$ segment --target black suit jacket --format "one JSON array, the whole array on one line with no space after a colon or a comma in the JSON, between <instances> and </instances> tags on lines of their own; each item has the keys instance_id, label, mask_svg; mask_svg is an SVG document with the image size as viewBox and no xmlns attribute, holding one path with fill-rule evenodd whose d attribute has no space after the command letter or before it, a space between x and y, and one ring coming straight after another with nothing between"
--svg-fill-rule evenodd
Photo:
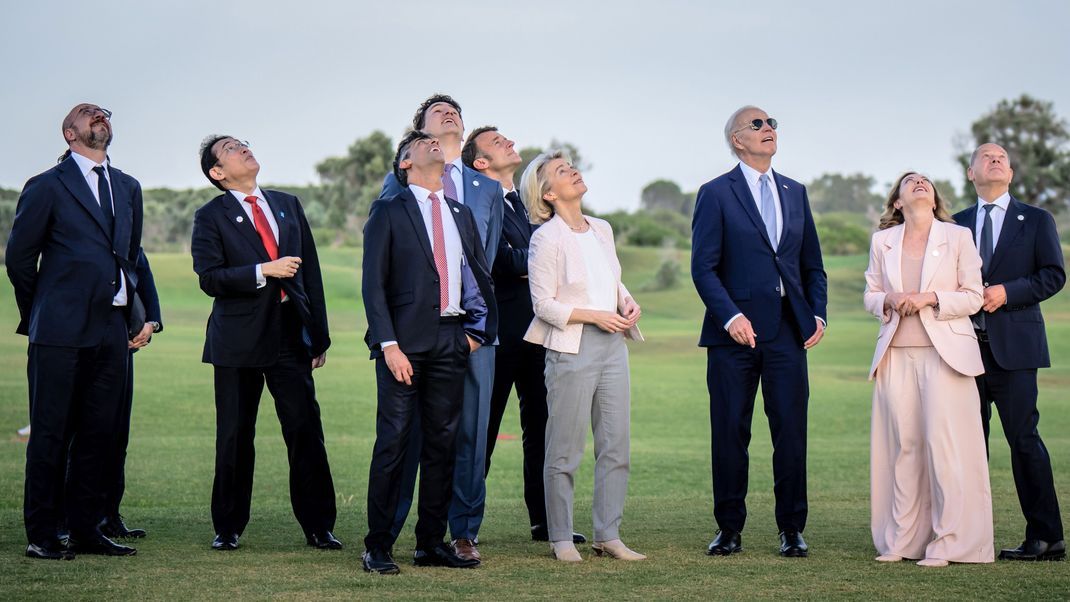
<instances>
[{"instance_id":1,"label":"black suit jacket","mask_svg":"<svg viewBox=\"0 0 1070 602\"><path fill-rule=\"evenodd\" d=\"M365 340L371 350L372 359L382 355L381 342L395 340L403 353L428 352L436 342L440 314L439 301L439 279L428 234L416 198L407 187L396 197L374 201L364 232L362 292L368 324ZM462 307L466 312L464 323L465 331L482 344L494 341L497 331L497 310L489 271L475 221L469 208L447 198L459 233L466 262L462 269Z\"/></svg>"},{"instance_id":2,"label":"black suit jacket","mask_svg":"<svg viewBox=\"0 0 1070 602\"><path fill-rule=\"evenodd\" d=\"M320 356L330 345L326 306L316 247L299 199L282 191L261 190L279 227L278 256L298 256L303 260L295 277L287 279L267 278L267 286L257 289L255 265L270 261L253 224L235 197L229 192L220 195L196 211L191 246L195 272L199 275L201 289L215 299L207 327L203 361L219 366L240 367L260 367L273 365L278 359L280 340L281 301L280 288L285 291L302 321L304 339L310 358Z\"/></svg>"},{"instance_id":3,"label":"black suit jacket","mask_svg":"<svg viewBox=\"0 0 1070 602\"><path fill-rule=\"evenodd\" d=\"M520 344L534 317L528 277L528 250L531 236L537 227L529 222L526 211L521 206L519 214L507 206L502 209L504 214L502 234L492 272L495 288L495 296L500 317L498 333L500 345L510 346Z\"/></svg>"},{"instance_id":4,"label":"black suit jacket","mask_svg":"<svg viewBox=\"0 0 1070 602\"><path fill-rule=\"evenodd\" d=\"M999 366L1006 370L1031 369L1051 366L1043 318L1039 303L1060 291L1066 282L1063 257L1054 220L1048 211L1022 203L1012 197L989 265L982 266L982 275L985 286L1004 285L1007 296L1006 304L992 313L986 313L986 328L992 353ZM957 224L970 228L976 242L977 204L954 215Z\"/></svg>"},{"instance_id":5,"label":"black suit jacket","mask_svg":"<svg viewBox=\"0 0 1070 602\"><path fill-rule=\"evenodd\" d=\"M115 217L113 232L107 231L102 210L74 159L69 157L50 169L30 179L20 196L5 255L5 262L20 313L20 321L16 333L28 335L31 343L67 347L91 347L101 341L116 290L117 273L121 270L127 281L128 298L137 291L138 278L135 266L140 251L143 219L141 186L135 179L108 165Z\"/></svg>"}]
</instances>

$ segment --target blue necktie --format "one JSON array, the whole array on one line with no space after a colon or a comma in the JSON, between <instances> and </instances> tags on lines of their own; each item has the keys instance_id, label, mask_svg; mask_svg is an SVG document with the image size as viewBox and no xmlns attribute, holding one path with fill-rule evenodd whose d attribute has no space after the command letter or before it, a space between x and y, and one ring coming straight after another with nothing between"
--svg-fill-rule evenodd
<instances>
[{"instance_id":1,"label":"blue necktie","mask_svg":"<svg viewBox=\"0 0 1070 602\"><path fill-rule=\"evenodd\" d=\"M759 179L760 185L761 207L760 206L763 221L764 221L769 240L773 248L776 249L778 245L777 230L777 220L776 216L775 203L769 184L769 176L766 174L762 174Z\"/></svg>"}]
</instances>

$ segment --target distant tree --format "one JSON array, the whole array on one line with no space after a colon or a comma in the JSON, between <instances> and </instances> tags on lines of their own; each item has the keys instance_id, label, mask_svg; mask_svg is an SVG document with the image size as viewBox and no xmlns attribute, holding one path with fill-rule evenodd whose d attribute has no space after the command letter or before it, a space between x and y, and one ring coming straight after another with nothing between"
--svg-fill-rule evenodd
<instances>
[{"instance_id":1,"label":"distant tree","mask_svg":"<svg viewBox=\"0 0 1070 602\"><path fill-rule=\"evenodd\" d=\"M806 186L812 210L817 213L844 212L867 214L875 210L879 212L885 196L874 192L875 181L873 177L859 173L846 175L834 173L821 175Z\"/></svg>"},{"instance_id":2,"label":"distant tree","mask_svg":"<svg viewBox=\"0 0 1070 602\"><path fill-rule=\"evenodd\" d=\"M326 158L315 167L323 185L323 197L320 201L325 206L327 225L337 228L359 231L367 217L371 204L379 196L384 176L391 170L395 151L393 142L386 134L377 130L366 137L358 139L350 146L345 156Z\"/></svg>"},{"instance_id":3,"label":"distant tree","mask_svg":"<svg viewBox=\"0 0 1070 602\"><path fill-rule=\"evenodd\" d=\"M957 144L959 152L957 158L964 169L968 167L971 154L978 145L989 142L998 144L1007 150L1015 175L1010 191L1026 202L1041 206L1053 212L1064 210L1070 197L1070 130L1066 121L1056 114L1052 102L1039 100L1024 94L1015 100L1001 100L994 109L980 117L971 126L972 140L960 139ZM968 180L962 197L973 199L977 194Z\"/></svg>"},{"instance_id":4,"label":"distant tree","mask_svg":"<svg viewBox=\"0 0 1070 602\"><path fill-rule=\"evenodd\" d=\"M693 206L693 197L684 193L674 181L660 179L647 184L643 189L641 195L641 208L646 211L663 210L679 213L690 217Z\"/></svg>"}]
</instances>

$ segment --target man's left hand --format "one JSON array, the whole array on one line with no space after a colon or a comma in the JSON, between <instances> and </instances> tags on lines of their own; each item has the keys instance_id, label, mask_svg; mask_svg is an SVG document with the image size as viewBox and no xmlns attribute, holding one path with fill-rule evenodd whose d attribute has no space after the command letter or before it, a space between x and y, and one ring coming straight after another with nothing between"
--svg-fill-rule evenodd
<instances>
[{"instance_id":1,"label":"man's left hand","mask_svg":"<svg viewBox=\"0 0 1070 602\"><path fill-rule=\"evenodd\" d=\"M996 285L985 288L983 297L984 301L982 309L987 312L992 313L1007 303L1007 296L1005 287L1001 284Z\"/></svg>"},{"instance_id":2,"label":"man's left hand","mask_svg":"<svg viewBox=\"0 0 1070 602\"><path fill-rule=\"evenodd\" d=\"M815 332L808 340L804 342L804 349L809 349L817 345L823 337L825 329L824 323L822 321L815 318L816 326Z\"/></svg>"},{"instance_id":3,"label":"man's left hand","mask_svg":"<svg viewBox=\"0 0 1070 602\"><path fill-rule=\"evenodd\" d=\"M154 329L153 325L150 323L146 323L143 327L139 334L136 335L133 339L128 342L128 349L139 349L145 347L150 343Z\"/></svg>"},{"instance_id":4,"label":"man's left hand","mask_svg":"<svg viewBox=\"0 0 1070 602\"><path fill-rule=\"evenodd\" d=\"M321 367L325 365L326 359L326 351L319 356L312 359L311 367L314 370Z\"/></svg>"}]
</instances>

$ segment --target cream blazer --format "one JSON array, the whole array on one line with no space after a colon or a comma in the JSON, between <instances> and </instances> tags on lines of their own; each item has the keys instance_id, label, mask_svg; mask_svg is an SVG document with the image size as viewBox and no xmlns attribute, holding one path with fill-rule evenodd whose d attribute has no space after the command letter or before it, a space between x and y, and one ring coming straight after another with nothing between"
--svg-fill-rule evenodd
<instances>
[{"instance_id":1,"label":"cream blazer","mask_svg":"<svg viewBox=\"0 0 1070 602\"><path fill-rule=\"evenodd\" d=\"M923 260L920 292L935 292L938 300L937 307L925 307L919 313L921 323L940 356L952 369L966 376L977 376L984 372L979 348L970 316L980 310L983 303L983 292L981 270L982 262L968 228L935 220L930 231ZM867 310L881 321L875 352L869 372L869 380L873 379L899 325L900 315L893 311L885 311L884 304L887 293L903 292L901 263L905 225L899 225L875 233L872 237L869 266L865 274L867 284L864 295L864 303Z\"/></svg>"},{"instance_id":2,"label":"cream blazer","mask_svg":"<svg viewBox=\"0 0 1070 602\"><path fill-rule=\"evenodd\" d=\"M528 276L535 316L523 339L563 353L578 353L584 324L568 322L574 308L589 304L587 289L587 271L580 245L563 219L556 215L535 231L530 240L528 259ZM602 248L617 283L617 309L621 309L630 294L621 281L621 268L616 253L612 229L608 222L592 217L585 216ZM644 338L636 325L624 333L627 338L640 341Z\"/></svg>"}]
</instances>

